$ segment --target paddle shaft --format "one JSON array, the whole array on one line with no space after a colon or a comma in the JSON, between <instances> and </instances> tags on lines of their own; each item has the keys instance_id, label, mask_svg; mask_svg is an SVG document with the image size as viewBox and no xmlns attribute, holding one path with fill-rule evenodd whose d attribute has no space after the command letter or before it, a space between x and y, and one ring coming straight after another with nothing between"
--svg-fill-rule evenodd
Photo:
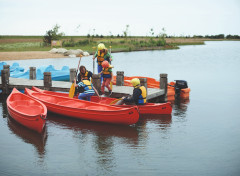
<instances>
[{"instance_id":1,"label":"paddle shaft","mask_svg":"<svg viewBox=\"0 0 240 176\"><path fill-rule=\"evenodd\" d=\"M110 59L109 60L111 65L111 59L110 61L111 57L111 46L109 46L110 50ZM113 85L112 80L113 78L111 78L110 87L112 90L112 83Z\"/></svg>"},{"instance_id":2,"label":"paddle shaft","mask_svg":"<svg viewBox=\"0 0 240 176\"><path fill-rule=\"evenodd\" d=\"M79 71L79 66L81 61L82 55L80 55L80 60L79 58L78 66L76 70L76 72L75 79L77 77L78 69Z\"/></svg>"},{"instance_id":3,"label":"paddle shaft","mask_svg":"<svg viewBox=\"0 0 240 176\"><path fill-rule=\"evenodd\" d=\"M95 59L93 59L93 74L95 74ZM94 49L97 47L92 47L93 49L93 57L95 57L94 54L95 54L94 51Z\"/></svg>"},{"instance_id":4,"label":"paddle shaft","mask_svg":"<svg viewBox=\"0 0 240 176\"><path fill-rule=\"evenodd\" d=\"M94 86L93 87L93 88L100 99L100 96L98 92Z\"/></svg>"}]
</instances>

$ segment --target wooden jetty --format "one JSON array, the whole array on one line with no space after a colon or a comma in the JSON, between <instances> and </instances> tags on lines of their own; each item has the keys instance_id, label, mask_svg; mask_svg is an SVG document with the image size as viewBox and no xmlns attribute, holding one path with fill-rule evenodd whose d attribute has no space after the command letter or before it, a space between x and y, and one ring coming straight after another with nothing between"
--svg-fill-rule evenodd
<instances>
[{"instance_id":1,"label":"wooden jetty","mask_svg":"<svg viewBox=\"0 0 240 176\"><path fill-rule=\"evenodd\" d=\"M9 66L4 66L4 70L1 70L0 87L1 90L3 95L7 95L9 94L11 89L15 87L16 88L20 90L24 90L26 88L30 88L33 86L46 90L56 91L69 92L72 82L75 76L76 70L77 69L70 69L70 82L56 81L52 81L51 76L51 72L44 72L44 80L36 80L36 68L34 67L30 67L30 73L29 78L31 79L15 78L9 77L10 73L9 70ZM157 99L162 102L166 101L167 89L167 74L160 74L160 89L151 88L147 88L147 86L147 78L140 78L141 84L142 85L146 87L147 89L147 100L150 101L156 99ZM123 86L124 82L124 72L120 71L117 72L116 81L116 85L113 85L113 93L111 97L114 97L119 98L123 96L131 95L133 91L133 87L125 86ZM101 87L101 82L100 75L96 74L94 74L92 78L94 87L99 91L100 91Z\"/></svg>"}]
</instances>

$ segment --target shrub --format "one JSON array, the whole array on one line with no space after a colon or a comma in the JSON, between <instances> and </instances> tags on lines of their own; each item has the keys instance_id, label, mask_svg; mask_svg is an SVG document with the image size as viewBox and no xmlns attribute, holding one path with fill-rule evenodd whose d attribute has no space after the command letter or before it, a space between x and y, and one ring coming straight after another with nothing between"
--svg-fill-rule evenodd
<instances>
[{"instance_id":1,"label":"shrub","mask_svg":"<svg viewBox=\"0 0 240 176\"><path fill-rule=\"evenodd\" d=\"M53 28L53 29L46 31L46 33L43 37L43 42L46 44L51 44L51 41L54 40L59 40L63 37L61 36L64 36L64 33L59 33L58 31L60 27L59 25L58 27L57 23Z\"/></svg>"}]
</instances>

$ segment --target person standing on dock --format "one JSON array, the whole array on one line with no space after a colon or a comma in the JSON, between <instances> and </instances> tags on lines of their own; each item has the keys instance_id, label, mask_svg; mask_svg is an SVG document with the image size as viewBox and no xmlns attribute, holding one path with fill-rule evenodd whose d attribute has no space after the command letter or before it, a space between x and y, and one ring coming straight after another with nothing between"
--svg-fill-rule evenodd
<instances>
[{"instance_id":1,"label":"person standing on dock","mask_svg":"<svg viewBox=\"0 0 240 176\"><path fill-rule=\"evenodd\" d=\"M109 96L111 96L112 92L112 90L110 86L110 82L111 82L113 76L112 75L112 70L113 66L111 65L110 65L108 61L103 61L102 64L103 70L98 74L102 74L103 76L103 81L101 87L101 91L103 95L104 93L104 89L106 86L109 91Z\"/></svg>"},{"instance_id":2,"label":"person standing on dock","mask_svg":"<svg viewBox=\"0 0 240 176\"><path fill-rule=\"evenodd\" d=\"M94 61L97 56L98 69L98 73L102 72L102 62L106 60L106 62L107 60L110 64L112 60L112 57L110 53L109 53L107 49L103 43L100 43L98 46L98 50L95 54L94 56L93 54L93 59ZM101 73L101 83L103 80L103 76Z\"/></svg>"},{"instance_id":3,"label":"person standing on dock","mask_svg":"<svg viewBox=\"0 0 240 176\"><path fill-rule=\"evenodd\" d=\"M91 97L92 96L93 96L95 92L92 83L90 83L90 81L86 79L82 79L79 83L76 83L76 79L74 80L75 88L79 87L78 88L79 92L80 92L78 98L78 99L83 100L85 100L90 101Z\"/></svg>"},{"instance_id":4,"label":"person standing on dock","mask_svg":"<svg viewBox=\"0 0 240 176\"><path fill-rule=\"evenodd\" d=\"M135 78L131 80L131 83L134 88L133 93L134 94L130 97L123 98L122 104L124 103L126 104L130 104L143 105L147 102L146 101L147 96L146 98L147 92L146 94L146 89L145 87L140 85L140 80L137 78Z\"/></svg>"}]
</instances>

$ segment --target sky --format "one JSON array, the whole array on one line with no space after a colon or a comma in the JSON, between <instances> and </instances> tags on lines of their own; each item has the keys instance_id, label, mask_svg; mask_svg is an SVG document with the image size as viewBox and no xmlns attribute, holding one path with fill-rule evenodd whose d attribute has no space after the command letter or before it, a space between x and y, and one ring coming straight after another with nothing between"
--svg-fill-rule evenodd
<instances>
[{"instance_id":1,"label":"sky","mask_svg":"<svg viewBox=\"0 0 240 176\"><path fill-rule=\"evenodd\" d=\"M228 34L235 35L240 35L240 0L117 0L69 0L65 1L53 0L0 0L0 35L43 35L57 24L60 26L59 32L64 32L66 36L73 35L85 35L89 34L93 35L123 35L127 25L129 25L128 31L128 35L137 36L144 36L149 35L152 28L155 36L163 32L162 29L164 28L167 35L181 36L206 35Z\"/></svg>"}]
</instances>

